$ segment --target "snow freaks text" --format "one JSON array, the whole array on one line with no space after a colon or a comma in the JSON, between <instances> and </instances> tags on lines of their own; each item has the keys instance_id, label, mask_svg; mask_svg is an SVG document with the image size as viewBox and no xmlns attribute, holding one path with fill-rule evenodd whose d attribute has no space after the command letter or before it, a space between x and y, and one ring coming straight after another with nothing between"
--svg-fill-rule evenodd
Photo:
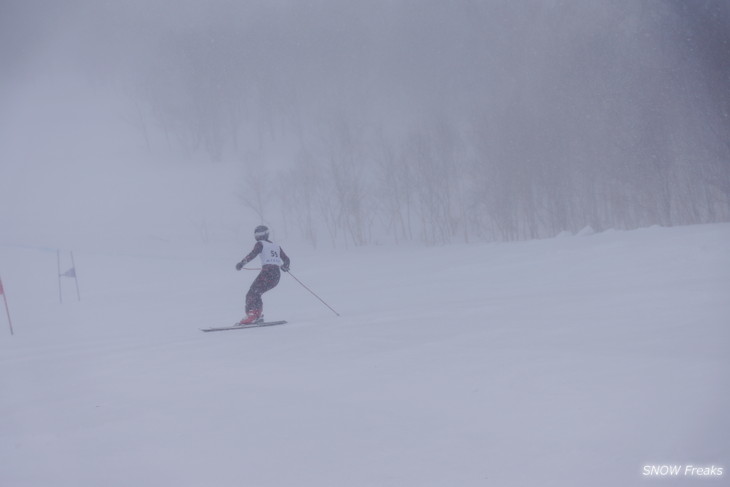
<instances>
[{"instance_id":1,"label":"snow freaks text","mask_svg":"<svg viewBox=\"0 0 730 487\"><path fill-rule=\"evenodd\" d=\"M661 477L722 477L724 473L724 467L710 466L680 465L644 465L642 472L642 476Z\"/></svg>"}]
</instances>

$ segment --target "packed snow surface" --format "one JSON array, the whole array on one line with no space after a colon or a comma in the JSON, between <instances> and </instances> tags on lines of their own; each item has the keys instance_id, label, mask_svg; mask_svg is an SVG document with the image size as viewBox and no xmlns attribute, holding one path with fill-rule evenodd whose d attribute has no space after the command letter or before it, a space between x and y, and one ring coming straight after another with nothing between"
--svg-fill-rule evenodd
<instances>
[{"instance_id":1,"label":"packed snow surface","mask_svg":"<svg viewBox=\"0 0 730 487\"><path fill-rule=\"evenodd\" d=\"M16 335L11 336L2 310L0 321L0 487L450 486L616 486L656 484L641 473L645 465L691 465L724 467L723 479L684 477L662 480L662 485L721 485L730 473L730 224L579 234L538 241L431 247L381 247L314 251L280 242L292 259L293 274L341 313L339 318L288 275L264 298L266 319L290 321L284 326L203 334L199 328L230 324L243 316L243 297L256 272L234 270L234 265L253 247L253 238L234 248L212 247L130 250L82 246L62 251L62 272L71 265L67 251L73 249L81 299L71 278L62 278L63 304L59 303L56 250L16 245L0 247L0 270Z\"/></svg>"}]
</instances>

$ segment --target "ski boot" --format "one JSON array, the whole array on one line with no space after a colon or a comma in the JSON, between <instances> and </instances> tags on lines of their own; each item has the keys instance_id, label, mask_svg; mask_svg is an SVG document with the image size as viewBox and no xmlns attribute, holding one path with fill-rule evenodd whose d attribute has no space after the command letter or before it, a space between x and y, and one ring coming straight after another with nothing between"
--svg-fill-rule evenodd
<instances>
[{"instance_id":1,"label":"ski boot","mask_svg":"<svg viewBox=\"0 0 730 487\"><path fill-rule=\"evenodd\" d=\"M264 321L263 316L261 313L261 310L251 310L247 312L247 316L238 323L238 325L246 325L260 323Z\"/></svg>"}]
</instances>

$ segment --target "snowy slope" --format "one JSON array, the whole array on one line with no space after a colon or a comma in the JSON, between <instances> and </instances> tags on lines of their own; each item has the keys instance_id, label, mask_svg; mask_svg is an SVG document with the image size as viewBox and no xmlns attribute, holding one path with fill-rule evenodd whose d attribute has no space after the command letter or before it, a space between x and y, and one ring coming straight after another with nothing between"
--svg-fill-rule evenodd
<instances>
[{"instance_id":1,"label":"snowy slope","mask_svg":"<svg viewBox=\"0 0 730 487\"><path fill-rule=\"evenodd\" d=\"M290 324L278 327L206 334L198 328L229 323L242 317L242 298L255 273L232 268L254 242L243 242L240 248L128 253L97 248L75 249L82 301L76 302L73 281L64 280L64 305L58 303L55 250L1 246L0 268L15 326L15 337L0 327L0 487L149 486L524 486L643 485L656 482L641 475L644 464L714 465L725 467L723 479L661 479L662 485L719 485L728 479L730 464L730 224L604 233L508 244L459 245L439 248L380 247L318 253L282 243L293 260L292 271L343 315L338 318L288 276L265 298L267 319L289 319Z\"/></svg>"}]
</instances>

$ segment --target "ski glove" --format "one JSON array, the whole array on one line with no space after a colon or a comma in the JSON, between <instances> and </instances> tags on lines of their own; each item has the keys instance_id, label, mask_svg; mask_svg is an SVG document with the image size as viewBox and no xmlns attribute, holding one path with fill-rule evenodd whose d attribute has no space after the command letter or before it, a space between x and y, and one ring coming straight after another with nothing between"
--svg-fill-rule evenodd
<instances>
[{"instance_id":1,"label":"ski glove","mask_svg":"<svg viewBox=\"0 0 730 487\"><path fill-rule=\"evenodd\" d=\"M242 261L236 264L236 270L240 271L243 267L245 265L243 261Z\"/></svg>"},{"instance_id":2,"label":"ski glove","mask_svg":"<svg viewBox=\"0 0 730 487\"><path fill-rule=\"evenodd\" d=\"M285 272L289 272L289 265L285 264L280 267L281 271Z\"/></svg>"}]
</instances>

